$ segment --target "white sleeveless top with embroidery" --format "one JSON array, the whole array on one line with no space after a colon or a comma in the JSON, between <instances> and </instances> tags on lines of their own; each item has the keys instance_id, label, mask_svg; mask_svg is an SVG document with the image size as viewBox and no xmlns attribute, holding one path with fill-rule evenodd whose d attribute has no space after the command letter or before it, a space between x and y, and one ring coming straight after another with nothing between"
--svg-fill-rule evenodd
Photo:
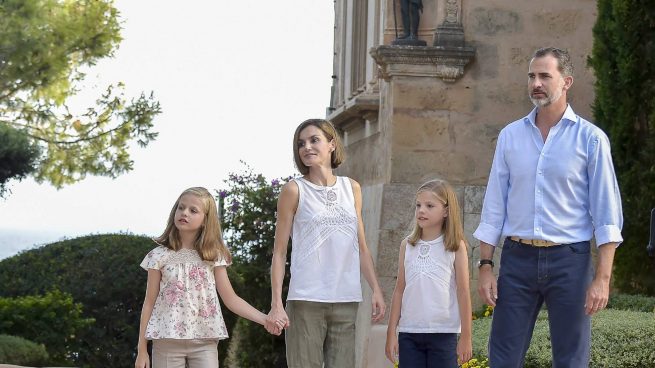
<instances>
[{"instance_id":1,"label":"white sleeveless top with embroidery","mask_svg":"<svg viewBox=\"0 0 655 368\"><path fill-rule=\"evenodd\" d=\"M461 329L461 323L458 305L454 265L455 252L446 251L443 241L443 235L432 241L419 240L416 245L406 244L404 264L405 270L405 287L402 300L401 315L398 327L398 332L419 333L459 333Z\"/></svg>"},{"instance_id":2,"label":"white sleeveless top with embroidery","mask_svg":"<svg viewBox=\"0 0 655 368\"><path fill-rule=\"evenodd\" d=\"M346 177L338 177L334 186L322 186L316 185L303 178L294 179L299 189L299 200L292 227L291 275L287 300L298 300L333 303L338 302L358 302L362 300L358 236L358 221L350 179Z\"/></svg>"}]
</instances>

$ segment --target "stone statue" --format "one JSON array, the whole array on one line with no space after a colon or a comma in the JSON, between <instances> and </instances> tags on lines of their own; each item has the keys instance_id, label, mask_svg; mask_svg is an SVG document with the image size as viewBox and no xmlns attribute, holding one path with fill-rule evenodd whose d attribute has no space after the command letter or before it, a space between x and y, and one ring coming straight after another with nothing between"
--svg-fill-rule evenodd
<instances>
[{"instance_id":1,"label":"stone statue","mask_svg":"<svg viewBox=\"0 0 655 368\"><path fill-rule=\"evenodd\" d=\"M401 36L397 36L396 40L391 43L395 45L408 45L425 46L426 42L418 39L418 33L420 18L420 13L422 12L423 8L422 0L400 0L403 30L403 34ZM395 6L394 8L394 14L395 16ZM396 28L397 30L397 24L395 24Z\"/></svg>"}]
</instances>

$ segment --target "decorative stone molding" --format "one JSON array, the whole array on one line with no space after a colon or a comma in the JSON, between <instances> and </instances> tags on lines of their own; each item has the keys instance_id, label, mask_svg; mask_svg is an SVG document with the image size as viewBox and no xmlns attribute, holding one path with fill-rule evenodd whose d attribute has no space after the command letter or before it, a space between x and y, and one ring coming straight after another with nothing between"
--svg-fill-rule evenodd
<instances>
[{"instance_id":1,"label":"decorative stone molding","mask_svg":"<svg viewBox=\"0 0 655 368\"><path fill-rule=\"evenodd\" d=\"M428 46L429 47L411 46L400 46L382 45L371 49L369 53L377 63L379 67L381 76L384 80L389 81L392 76L414 76L435 77L440 78L446 82L453 82L464 74L464 68L473 58L475 54L475 48L466 46L460 47Z\"/></svg>"},{"instance_id":2,"label":"decorative stone molding","mask_svg":"<svg viewBox=\"0 0 655 368\"><path fill-rule=\"evenodd\" d=\"M373 93L369 94L363 93L350 99L344 104L334 109L328 110L327 119L337 126L339 126L353 119L363 119L368 114L372 112L376 115L379 109L380 103L380 98L378 93Z\"/></svg>"}]
</instances>

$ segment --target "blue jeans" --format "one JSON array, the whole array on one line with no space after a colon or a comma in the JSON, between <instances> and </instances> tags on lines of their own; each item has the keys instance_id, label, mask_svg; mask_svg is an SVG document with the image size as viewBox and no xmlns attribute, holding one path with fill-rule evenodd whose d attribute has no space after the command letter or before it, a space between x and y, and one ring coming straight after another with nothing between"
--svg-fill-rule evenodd
<instances>
[{"instance_id":1,"label":"blue jeans","mask_svg":"<svg viewBox=\"0 0 655 368\"><path fill-rule=\"evenodd\" d=\"M398 336L399 352L399 368L454 368L458 367L456 350L457 344L457 334L453 333L408 333L400 332Z\"/></svg>"},{"instance_id":2,"label":"blue jeans","mask_svg":"<svg viewBox=\"0 0 655 368\"><path fill-rule=\"evenodd\" d=\"M584 311L586 292L592 278L592 270L589 241L548 247L535 247L518 243L507 238L503 247L498 285L498 300L493 316L489 342L489 363L492 368L519 368L524 366L525 354L529 346L537 316L543 303L547 305L552 347L553 367L588 367L590 351L591 321Z\"/></svg>"}]
</instances>

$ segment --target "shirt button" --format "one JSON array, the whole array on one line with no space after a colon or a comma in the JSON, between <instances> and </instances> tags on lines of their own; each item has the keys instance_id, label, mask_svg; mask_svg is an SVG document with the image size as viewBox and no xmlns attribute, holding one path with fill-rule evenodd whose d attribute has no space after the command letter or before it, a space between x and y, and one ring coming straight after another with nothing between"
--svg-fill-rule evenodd
<instances>
[{"instance_id":1,"label":"shirt button","mask_svg":"<svg viewBox=\"0 0 655 368\"><path fill-rule=\"evenodd\" d=\"M541 175L544 173L540 170L538 173Z\"/></svg>"},{"instance_id":2,"label":"shirt button","mask_svg":"<svg viewBox=\"0 0 655 368\"><path fill-rule=\"evenodd\" d=\"M536 232L540 232L540 228L536 228L536 230L535 228Z\"/></svg>"}]
</instances>

